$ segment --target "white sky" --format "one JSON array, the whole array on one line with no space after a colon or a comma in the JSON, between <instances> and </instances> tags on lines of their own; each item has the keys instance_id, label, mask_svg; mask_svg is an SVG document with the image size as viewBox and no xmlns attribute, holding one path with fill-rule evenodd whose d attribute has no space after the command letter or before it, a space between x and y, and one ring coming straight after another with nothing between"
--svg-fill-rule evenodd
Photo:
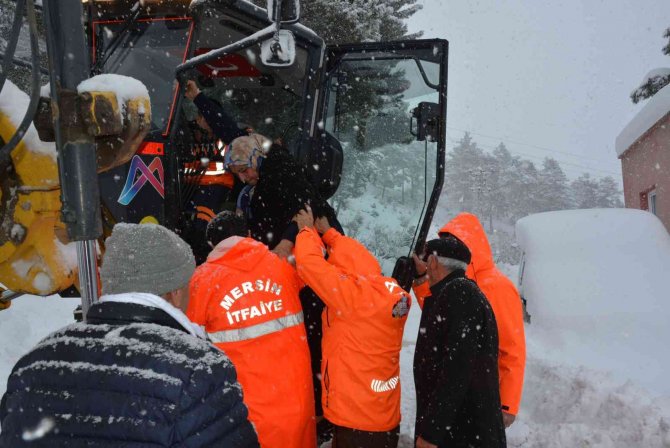
<instances>
[{"instance_id":1,"label":"white sky","mask_svg":"<svg viewBox=\"0 0 670 448\"><path fill-rule=\"evenodd\" d=\"M628 96L650 69L670 65L670 57L663 55L662 48L668 41L661 36L670 25L670 0L418 0L424 8L408 21L411 32L424 30L424 38L446 38L450 44L449 69L448 136L457 142L466 130L470 130L474 139L483 149L492 149L502 140L513 154L532 160L540 167L543 157L550 156L558 160L571 179L588 170L595 176L612 175L621 183L620 165L614 149L615 138L643 103L633 105Z\"/></svg>"}]
</instances>

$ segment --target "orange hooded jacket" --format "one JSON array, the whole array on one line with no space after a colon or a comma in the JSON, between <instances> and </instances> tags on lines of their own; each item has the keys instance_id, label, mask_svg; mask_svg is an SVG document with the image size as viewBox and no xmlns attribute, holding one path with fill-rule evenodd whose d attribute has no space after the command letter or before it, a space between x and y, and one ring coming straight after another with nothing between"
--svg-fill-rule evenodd
<instances>
[{"instance_id":1,"label":"orange hooded jacket","mask_svg":"<svg viewBox=\"0 0 670 448\"><path fill-rule=\"evenodd\" d=\"M255 424L261 448L313 448L316 444L313 389L310 357L298 292L303 285L292 266L275 255L263 244L249 238L231 237L219 243L209 256L207 262L197 268L190 284L190 299L187 314L192 321L204 327L211 340L228 355L236 368L238 379L243 389L244 401L249 410L249 419Z\"/></svg>"},{"instance_id":2,"label":"orange hooded jacket","mask_svg":"<svg viewBox=\"0 0 670 448\"><path fill-rule=\"evenodd\" d=\"M491 249L483 226L475 215L467 213L461 213L440 229L439 234L449 233L461 240L471 251L472 259L465 276L476 282L489 301L497 322L499 341L499 355L498 359L501 403L504 411L514 415L518 414L522 393L525 367L526 349L521 299L513 283L495 266ZM430 294L427 281L414 289L419 304L423 306L423 298Z\"/></svg>"},{"instance_id":3,"label":"orange hooded jacket","mask_svg":"<svg viewBox=\"0 0 670 448\"><path fill-rule=\"evenodd\" d=\"M401 395L399 359L403 333L411 298L393 279L383 276L378 262L360 243L331 229L323 235L323 241L313 228L303 228L296 239L295 255L298 273L323 301L326 305L323 315L322 401L325 417L335 425L364 431L379 432L392 430L399 424ZM329 260L324 259L323 242L328 248Z\"/></svg>"}]
</instances>

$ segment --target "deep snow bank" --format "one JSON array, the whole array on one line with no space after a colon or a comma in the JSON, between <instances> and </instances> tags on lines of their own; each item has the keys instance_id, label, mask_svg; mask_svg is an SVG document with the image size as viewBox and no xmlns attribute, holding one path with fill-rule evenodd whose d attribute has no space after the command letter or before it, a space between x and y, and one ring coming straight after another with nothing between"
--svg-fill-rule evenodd
<instances>
[{"instance_id":1,"label":"deep snow bank","mask_svg":"<svg viewBox=\"0 0 670 448\"><path fill-rule=\"evenodd\" d=\"M8 377L14 364L26 353L42 339L51 333L64 326L74 322L73 312L81 299L61 298L57 296L44 297L32 296L23 296L13 301L9 309L0 312L0 396L4 394Z\"/></svg>"},{"instance_id":2,"label":"deep snow bank","mask_svg":"<svg viewBox=\"0 0 670 448\"><path fill-rule=\"evenodd\" d=\"M508 446L528 448L535 447L552 448L557 447L623 448L634 447L670 447L670 406L668 398L656 398L629 381L625 382L616 381L608 374L601 371L544 361L537 357L537 346L530 349L527 365L523 400L517 422L507 431ZM526 336L534 337L531 330Z\"/></svg>"},{"instance_id":3,"label":"deep snow bank","mask_svg":"<svg viewBox=\"0 0 670 448\"><path fill-rule=\"evenodd\" d=\"M670 395L670 383L667 379L670 363L667 344L670 339L670 313L668 271L670 264L670 236L658 219L650 213L628 209L596 209L541 213L524 218L517 222L517 238L525 253L525 264L522 287L532 319L533 339L542 347L537 353L560 364L579 365L610 372L620 381L630 380L656 393Z\"/></svg>"}]
</instances>

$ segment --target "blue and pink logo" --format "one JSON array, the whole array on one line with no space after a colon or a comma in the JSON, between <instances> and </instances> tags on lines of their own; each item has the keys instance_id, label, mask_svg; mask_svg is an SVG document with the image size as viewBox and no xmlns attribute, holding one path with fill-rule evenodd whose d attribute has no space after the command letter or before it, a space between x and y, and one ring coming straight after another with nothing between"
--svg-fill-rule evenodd
<instances>
[{"instance_id":1,"label":"blue and pink logo","mask_svg":"<svg viewBox=\"0 0 670 448\"><path fill-rule=\"evenodd\" d=\"M135 155L132 160L124 188L118 200L119 203L125 206L128 206L148 181L164 200L164 169L160 157L155 157L147 167L140 156Z\"/></svg>"}]
</instances>

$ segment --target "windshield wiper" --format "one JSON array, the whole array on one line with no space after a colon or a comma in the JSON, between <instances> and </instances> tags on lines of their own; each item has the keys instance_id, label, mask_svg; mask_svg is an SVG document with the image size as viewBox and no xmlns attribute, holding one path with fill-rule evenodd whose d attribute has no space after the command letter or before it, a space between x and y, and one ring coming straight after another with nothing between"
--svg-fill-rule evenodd
<instances>
[{"instance_id":1,"label":"windshield wiper","mask_svg":"<svg viewBox=\"0 0 670 448\"><path fill-rule=\"evenodd\" d=\"M107 48L103 50L101 56L92 67L91 71L92 75L97 75L102 73L102 69L111 56L121 43L123 38L133 25L135 25L142 11L141 1L138 0L133 6L130 11L130 15L126 20L122 28L113 38Z\"/></svg>"}]
</instances>

